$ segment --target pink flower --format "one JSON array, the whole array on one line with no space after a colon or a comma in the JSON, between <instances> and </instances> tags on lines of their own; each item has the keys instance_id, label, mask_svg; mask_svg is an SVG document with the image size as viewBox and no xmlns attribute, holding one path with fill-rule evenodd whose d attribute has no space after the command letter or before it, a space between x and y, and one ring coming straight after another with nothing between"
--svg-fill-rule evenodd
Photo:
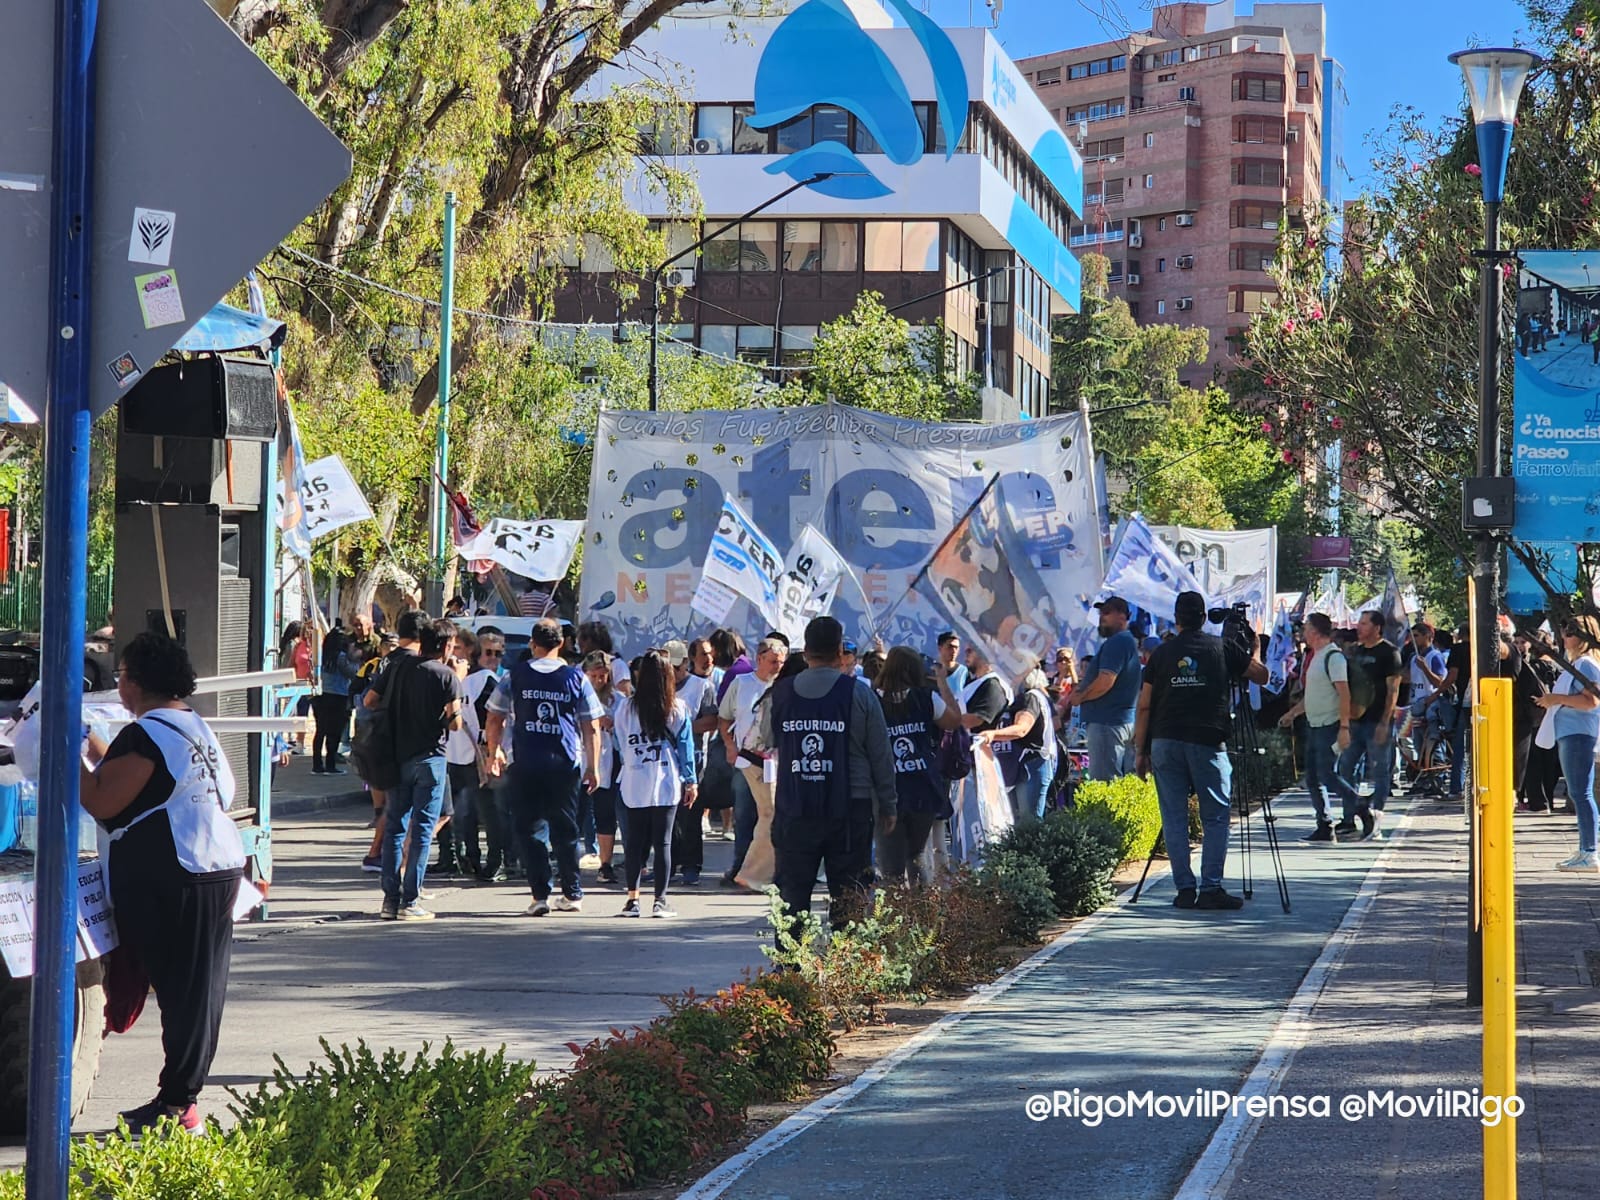
<instances>
[{"instance_id":1,"label":"pink flower","mask_svg":"<svg viewBox=\"0 0 1600 1200\"><path fill-rule=\"evenodd\" d=\"M1587 30L1586 26L1580 25L1575 27L1574 32L1576 38L1581 40L1587 37Z\"/></svg>"},{"instance_id":2,"label":"pink flower","mask_svg":"<svg viewBox=\"0 0 1600 1200\"><path fill-rule=\"evenodd\" d=\"M1310 314L1311 319L1316 320L1322 320L1324 316L1323 310L1319 307L1315 307Z\"/></svg>"},{"instance_id":3,"label":"pink flower","mask_svg":"<svg viewBox=\"0 0 1600 1200\"><path fill-rule=\"evenodd\" d=\"M1335 416L1330 421L1331 428L1336 431L1341 430L1343 426L1342 418Z\"/></svg>"},{"instance_id":4,"label":"pink flower","mask_svg":"<svg viewBox=\"0 0 1600 1200\"><path fill-rule=\"evenodd\" d=\"M1285 449L1282 453L1283 462L1288 465L1293 465L1295 461L1295 455L1293 451Z\"/></svg>"},{"instance_id":5,"label":"pink flower","mask_svg":"<svg viewBox=\"0 0 1600 1200\"><path fill-rule=\"evenodd\" d=\"M1265 434L1271 434L1273 431L1273 426L1271 422L1265 420L1261 422L1261 432Z\"/></svg>"},{"instance_id":6,"label":"pink flower","mask_svg":"<svg viewBox=\"0 0 1600 1200\"><path fill-rule=\"evenodd\" d=\"M1346 461L1352 463L1358 461L1360 457L1359 451L1351 450L1346 453Z\"/></svg>"},{"instance_id":7,"label":"pink flower","mask_svg":"<svg viewBox=\"0 0 1600 1200\"><path fill-rule=\"evenodd\" d=\"M1275 377L1271 375L1264 376L1263 382L1266 387L1276 387L1276 381Z\"/></svg>"},{"instance_id":8,"label":"pink flower","mask_svg":"<svg viewBox=\"0 0 1600 1200\"><path fill-rule=\"evenodd\" d=\"M1592 190L1584 194L1580 199L1580 203L1586 208L1590 206L1592 202L1594 194Z\"/></svg>"},{"instance_id":9,"label":"pink flower","mask_svg":"<svg viewBox=\"0 0 1600 1200\"><path fill-rule=\"evenodd\" d=\"M1314 410L1314 403L1310 400L1305 400L1302 405L1303 411L1309 413Z\"/></svg>"},{"instance_id":10,"label":"pink flower","mask_svg":"<svg viewBox=\"0 0 1600 1200\"><path fill-rule=\"evenodd\" d=\"M1410 165L1410 170L1414 173L1420 173L1423 169L1422 163L1412 162Z\"/></svg>"},{"instance_id":11,"label":"pink flower","mask_svg":"<svg viewBox=\"0 0 1600 1200\"><path fill-rule=\"evenodd\" d=\"M1285 333L1291 334L1295 331L1296 323L1291 317L1283 323L1283 329Z\"/></svg>"},{"instance_id":12,"label":"pink flower","mask_svg":"<svg viewBox=\"0 0 1600 1200\"><path fill-rule=\"evenodd\" d=\"M1482 172L1480 166L1475 163L1470 163L1465 166L1464 171L1468 174L1475 177L1481 176Z\"/></svg>"},{"instance_id":13,"label":"pink flower","mask_svg":"<svg viewBox=\"0 0 1600 1200\"><path fill-rule=\"evenodd\" d=\"M1509 262L1504 262L1501 267L1501 271L1503 278L1508 280L1512 278L1514 273L1513 265Z\"/></svg>"}]
</instances>

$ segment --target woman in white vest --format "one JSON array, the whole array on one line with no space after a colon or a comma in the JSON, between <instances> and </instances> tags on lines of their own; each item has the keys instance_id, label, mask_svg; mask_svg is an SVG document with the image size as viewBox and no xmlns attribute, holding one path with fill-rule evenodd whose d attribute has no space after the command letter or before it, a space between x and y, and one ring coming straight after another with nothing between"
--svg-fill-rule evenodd
<instances>
[{"instance_id":1,"label":"woman in white vest","mask_svg":"<svg viewBox=\"0 0 1600 1200\"><path fill-rule=\"evenodd\" d=\"M216 1052L230 964L233 911L246 859L240 833L227 812L235 792L235 780L213 733L183 701L194 692L195 674L184 648L164 636L143 632L124 649L118 674L118 696L135 718L102 753L95 768L82 770L81 803L111 834L106 871L120 940L149 975L160 1010L165 1061L154 1101L122 1114L136 1133L170 1117L191 1132L201 1127L196 1102Z\"/></svg>"},{"instance_id":2,"label":"woman in white vest","mask_svg":"<svg viewBox=\"0 0 1600 1200\"><path fill-rule=\"evenodd\" d=\"M633 679L633 693L615 708L613 733L620 766L619 786L622 800L629 811L625 831L625 856L628 898L620 917L640 917L639 886L645 860L653 849L655 857L653 918L676 916L665 896L671 873L671 835L678 804L693 805L697 795L691 714L675 693L675 672L660 652L649 652L638 660L639 669Z\"/></svg>"}]
</instances>

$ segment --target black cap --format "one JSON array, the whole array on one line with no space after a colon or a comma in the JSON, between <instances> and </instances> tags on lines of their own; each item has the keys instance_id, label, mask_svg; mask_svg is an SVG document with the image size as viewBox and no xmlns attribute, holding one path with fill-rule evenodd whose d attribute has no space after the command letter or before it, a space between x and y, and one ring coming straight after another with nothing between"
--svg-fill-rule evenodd
<instances>
[{"instance_id":1,"label":"black cap","mask_svg":"<svg viewBox=\"0 0 1600 1200\"><path fill-rule=\"evenodd\" d=\"M1102 611L1117 611L1127 615L1131 611L1127 601L1120 597L1113 595L1095 603L1093 607Z\"/></svg>"},{"instance_id":2,"label":"black cap","mask_svg":"<svg viewBox=\"0 0 1600 1200\"><path fill-rule=\"evenodd\" d=\"M1174 615L1175 622L1186 627L1193 627L1204 623L1207 613L1206 600L1200 592L1190 590L1181 592L1175 600Z\"/></svg>"}]
</instances>

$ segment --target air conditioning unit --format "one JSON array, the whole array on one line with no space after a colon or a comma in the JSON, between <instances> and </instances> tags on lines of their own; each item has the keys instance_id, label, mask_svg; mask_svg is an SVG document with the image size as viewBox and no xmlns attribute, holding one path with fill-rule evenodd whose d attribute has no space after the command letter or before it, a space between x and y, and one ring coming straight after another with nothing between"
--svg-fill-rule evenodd
<instances>
[{"instance_id":1,"label":"air conditioning unit","mask_svg":"<svg viewBox=\"0 0 1600 1200\"><path fill-rule=\"evenodd\" d=\"M1188 213L1181 213L1176 215L1175 220L1176 225L1180 227L1193 227L1195 220L1194 214Z\"/></svg>"},{"instance_id":2,"label":"air conditioning unit","mask_svg":"<svg viewBox=\"0 0 1600 1200\"><path fill-rule=\"evenodd\" d=\"M1180 311L1185 311L1193 309L1194 305L1194 301L1192 297L1181 297L1176 302L1175 308Z\"/></svg>"},{"instance_id":3,"label":"air conditioning unit","mask_svg":"<svg viewBox=\"0 0 1600 1200\"><path fill-rule=\"evenodd\" d=\"M1181 270L1189 270L1193 268L1194 264L1194 255L1182 255L1177 258L1177 267Z\"/></svg>"},{"instance_id":4,"label":"air conditioning unit","mask_svg":"<svg viewBox=\"0 0 1600 1200\"><path fill-rule=\"evenodd\" d=\"M666 273L663 284L670 288L693 288L696 284L696 270L689 268L674 268Z\"/></svg>"},{"instance_id":5,"label":"air conditioning unit","mask_svg":"<svg viewBox=\"0 0 1600 1200\"><path fill-rule=\"evenodd\" d=\"M712 138L697 138L693 144L693 152L698 155L704 155L720 153L720 144Z\"/></svg>"},{"instance_id":6,"label":"air conditioning unit","mask_svg":"<svg viewBox=\"0 0 1600 1200\"><path fill-rule=\"evenodd\" d=\"M1130 286L1139 286L1142 282L1142 277L1140 273L1136 272L1132 272L1125 275L1125 282Z\"/></svg>"},{"instance_id":7,"label":"air conditioning unit","mask_svg":"<svg viewBox=\"0 0 1600 1200\"><path fill-rule=\"evenodd\" d=\"M1143 244L1143 238L1141 233L1133 233L1129 235L1127 240L1130 247L1135 249L1142 248Z\"/></svg>"}]
</instances>

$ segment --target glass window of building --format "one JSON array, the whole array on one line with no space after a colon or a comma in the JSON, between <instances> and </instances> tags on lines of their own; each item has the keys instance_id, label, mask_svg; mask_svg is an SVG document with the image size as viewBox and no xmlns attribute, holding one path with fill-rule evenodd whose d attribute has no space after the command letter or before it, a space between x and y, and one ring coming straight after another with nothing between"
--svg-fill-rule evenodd
<instances>
[{"instance_id":1,"label":"glass window of building","mask_svg":"<svg viewBox=\"0 0 1600 1200\"><path fill-rule=\"evenodd\" d=\"M851 148L858 154L883 154L884 150L874 137L864 122L859 119L853 119L852 126Z\"/></svg>"},{"instance_id":2,"label":"glass window of building","mask_svg":"<svg viewBox=\"0 0 1600 1200\"><path fill-rule=\"evenodd\" d=\"M1264 101L1281 101L1284 97L1284 86L1282 78L1236 77L1233 82L1233 96L1235 100Z\"/></svg>"},{"instance_id":3,"label":"glass window of building","mask_svg":"<svg viewBox=\"0 0 1600 1200\"><path fill-rule=\"evenodd\" d=\"M813 145L813 117L810 109L775 127L776 150L777 154L791 154Z\"/></svg>"},{"instance_id":4,"label":"glass window of building","mask_svg":"<svg viewBox=\"0 0 1600 1200\"><path fill-rule=\"evenodd\" d=\"M1144 146L1148 149L1154 147L1155 141L1155 134L1147 132L1144 136Z\"/></svg>"},{"instance_id":5,"label":"glass window of building","mask_svg":"<svg viewBox=\"0 0 1600 1200\"><path fill-rule=\"evenodd\" d=\"M746 272L765 273L777 271L779 259L778 230L776 221L752 221L743 223L739 228L741 246L740 251L741 270Z\"/></svg>"},{"instance_id":6,"label":"glass window of building","mask_svg":"<svg viewBox=\"0 0 1600 1200\"><path fill-rule=\"evenodd\" d=\"M1089 71L1089 63L1077 63L1071 64L1068 70L1068 78L1074 80L1088 77Z\"/></svg>"},{"instance_id":7,"label":"glass window of building","mask_svg":"<svg viewBox=\"0 0 1600 1200\"><path fill-rule=\"evenodd\" d=\"M864 268L870 272L897 272L901 270L901 223L896 221L870 221L865 223L865 245Z\"/></svg>"},{"instance_id":8,"label":"glass window of building","mask_svg":"<svg viewBox=\"0 0 1600 1200\"><path fill-rule=\"evenodd\" d=\"M744 361L759 364L771 363L774 343L774 330L767 326L742 325L737 327L737 357Z\"/></svg>"},{"instance_id":9,"label":"glass window of building","mask_svg":"<svg viewBox=\"0 0 1600 1200\"><path fill-rule=\"evenodd\" d=\"M732 150L734 137L734 107L730 105L700 105L697 111L695 122L695 140L710 143L709 153L727 153Z\"/></svg>"},{"instance_id":10,"label":"glass window of building","mask_svg":"<svg viewBox=\"0 0 1600 1200\"><path fill-rule=\"evenodd\" d=\"M820 221L788 221L783 223L783 270L793 272L814 272L820 270L822 254Z\"/></svg>"},{"instance_id":11,"label":"glass window of building","mask_svg":"<svg viewBox=\"0 0 1600 1200\"><path fill-rule=\"evenodd\" d=\"M586 273L614 273L616 269L614 258L605 240L596 234L584 234L582 238L581 253L581 270Z\"/></svg>"},{"instance_id":12,"label":"glass window of building","mask_svg":"<svg viewBox=\"0 0 1600 1200\"><path fill-rule=\"evenodd\" d=\"M743 154L770 154L771 139L767 130L753 128L747 123L747 119L754 114L754 106L738 106L734 110L733 152Z\"/></svg>"},{"instance_id":13,"label":"glass window of building","mask_svg":"<svg viewBox=\"0 0 1600 1200\"><path fill-rule=\"evenodd\" d=\"M1165 315L1166 311L1166 300L1157 300L1157 315Z\"/></svg>"},{"instance_id":14,"label":"glass window of building","mask_svg":"<svg viewBox=\"0 0 1600 1200\"><path fill-rule=\"evenodd\" d=\"M718 234L703 249L703 269L710 272L738 272L741 255L740 229L736 226Z\"/></svg>"},{"instance_id":15,"label":"glass window of building","mask_svg":"<svg viewBox=\"0 0 1600 1200\"><path fill-rule=\"evenodd\" d=\"M826 272L856 272L860 266L860 227L854 222L823 222L821 231L822 253L822 270Z\"/></svg>"},{"instance_id":16,"label":"glass window of building","mask_svg":"<svg viewBox=\"0 0 1600 1200\"><path fill-rule=\"evenodd\" d=\"M700 346L706 352L717 356L730 359L736 357L737 345L737 327L733 325L702 325L700 329Z\"/></svg>"},{"instance_id":17,"label":"glass window of building","mask_svg":"<svg viewBox=\"0 0 1600 1200\"><path fill-rule=\"evenodd\" d=\"M1310 72L1307 70L1299 70L1296 77L1298 88L1310 88Z\"/></svg>"},{"instance_id":18,"label":"glass window of building","mask_svg":"<svg viewBox=\"0 0 1600 1200\"><path fill-rule=\"evenodd\" d=\"M844 109L830 105L820 105L815 107L812 114L813 122L813 142L834 142L846 145L850 144L850 114Z\"/></svg>"},{"instance_id":19,"label":"glass window of building","mask_svg":"<svg viewBox=\"0 0 1600 1200\"><path fill-rule=\"evenodd\" d=\"M907 221L902 224L902 271L933 272L939 270L940 242L940 227L938 221Z\"/></svg>"},{"instance_id":20,"label":"glass window of building","mask_svg":"<svg viewBox=\"0 0 1600 1200\"><path fill-rule=\"evenodd\" d=\"M818 326L788 326L782 329L779 341L779 360L782 365L803 365L811 361L818 332Z\"/></svg>"}]
</instances>

